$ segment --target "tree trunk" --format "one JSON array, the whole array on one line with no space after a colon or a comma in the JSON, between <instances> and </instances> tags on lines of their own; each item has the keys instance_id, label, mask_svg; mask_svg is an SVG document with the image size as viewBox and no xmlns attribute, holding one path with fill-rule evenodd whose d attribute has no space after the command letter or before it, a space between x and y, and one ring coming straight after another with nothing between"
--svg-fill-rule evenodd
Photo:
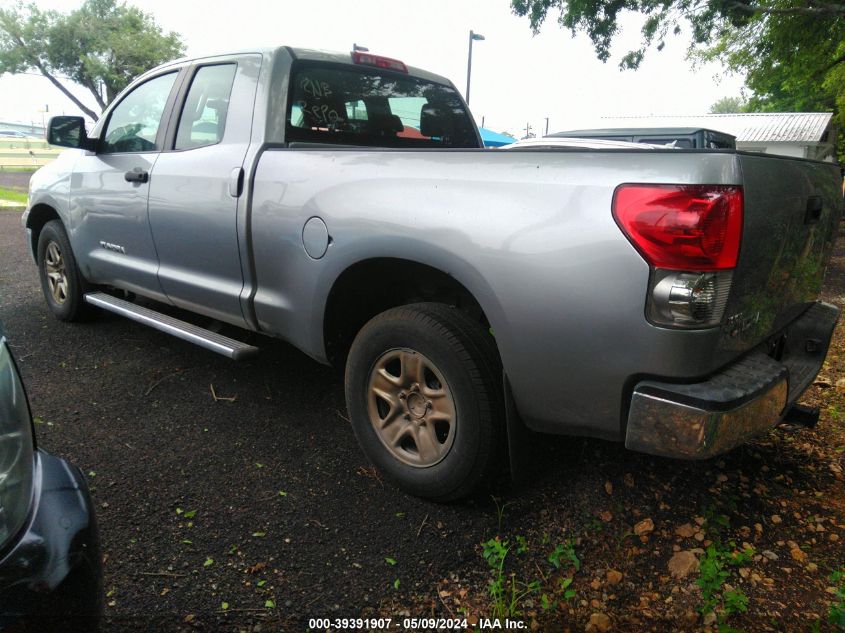
<instances>
[{"instance_id":1,"label":"tree trunk","mask_svg":"<svg viewBox=\"0 0 845 633\"><path fill-rule=\"evenodd\" d=\"M99 114L89 108L85 105L74 95L57 79L44 68L42 64L37 64L37 66L42 75L45 77L77 106L81 110L88 116L95 121L99 118Z\"/></svg>"}]
</instances>

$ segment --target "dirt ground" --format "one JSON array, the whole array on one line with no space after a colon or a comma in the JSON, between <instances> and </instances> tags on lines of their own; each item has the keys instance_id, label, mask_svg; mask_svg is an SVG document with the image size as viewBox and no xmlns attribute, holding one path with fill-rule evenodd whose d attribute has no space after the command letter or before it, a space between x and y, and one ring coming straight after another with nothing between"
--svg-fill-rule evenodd
<instances>
[{"instance_id":1,"label":"dirt ground","mask_svg":"<svg viewBox=\"0 0 845 633\"><path fill-rule=\"evenodd\" d=\"M820 379L804 400L822 407L822 421L815 431L780 430L718 459L691 464L630 453L614 443L572 438L538 438L532 450L535 467L527 483L516 487L503 477L490 494L459 504L437 505L404 495L379 479L360 454L346 420L341 377L286 345L256 337L263 351L256 359L238 364L134 323L104 314L88 324L61 324L48 315L16 213L0 212L0 311L29 391L40 447L78 464L88 476L101 527L107 598L105 631L305 631L309 618L394 617L466 617L470 626L497 614L512 615L533 630L696 631L719 625L746 631L834 631L828 617L845 595L833 573L845 567L845 463L845 329L840 325ZM845 244L841 238L824 289L824 299L845 306Z\"/></svg>"}]
</instances>

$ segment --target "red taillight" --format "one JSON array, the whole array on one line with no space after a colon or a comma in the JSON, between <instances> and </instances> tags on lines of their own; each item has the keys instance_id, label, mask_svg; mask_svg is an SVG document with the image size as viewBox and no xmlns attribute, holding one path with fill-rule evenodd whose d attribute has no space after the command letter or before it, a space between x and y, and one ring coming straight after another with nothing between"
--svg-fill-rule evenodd
<instances>
[{"instance_id":1,"label":"red taillight","mask_svg":"<svg viewBox=\"0 0 845 633\"><path fill-rule=\"evenodd\" d=\"M373 55L369 53L357 51L351 53L353 62L357 64L367 65L389 70L408 73L407 66L401 61L383 56Z\"/></svg>"},{"instance_id":2,"label":"red taillight","mask_svg":"<svg viewBox=\"0 0 845 633\"><path fill-rule=\"evenodd\" d=\"M736 186L706 185L651 185L628 184L618 187L614 195L612 211L619 226L651 266L671 270L708 271L732 269L736 267L739 252L743 219L743 206L742 189Z\"/></svg>"}]
</instances>

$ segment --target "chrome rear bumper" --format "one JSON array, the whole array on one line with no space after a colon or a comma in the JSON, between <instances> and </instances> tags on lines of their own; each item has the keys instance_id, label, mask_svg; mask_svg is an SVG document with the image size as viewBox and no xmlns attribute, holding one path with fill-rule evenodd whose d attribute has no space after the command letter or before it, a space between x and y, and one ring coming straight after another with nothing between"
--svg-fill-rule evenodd
<instances>
[{"instance_id":1,"label":"chrome rear bumper","mask_svg":"<svg viewBox=\"0 0 845 633\"><path fill-rule=\"evenodd\" d=\"M700 459L723 453L768 430L780 422L789 407L812 382L823 364L840 310L832 305L819 302L813 305L777 336L782 341L778 360L768 355L766 343L717 374L700 383L678 384L649 380L638 383L634 389L628 416L625 444L629 449L652 454L685 459Z\"/></svg>"}]
</instances>

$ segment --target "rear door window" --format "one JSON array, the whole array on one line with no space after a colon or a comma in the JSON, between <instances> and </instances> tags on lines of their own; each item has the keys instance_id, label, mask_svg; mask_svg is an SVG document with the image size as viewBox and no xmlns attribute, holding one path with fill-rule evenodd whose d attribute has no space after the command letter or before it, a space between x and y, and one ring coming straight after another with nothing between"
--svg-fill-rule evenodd
<instances>
[{"instance_id":1,"label":"rear door window","mask_svg":"<svg viewBox=\"0 0 845 633\"><path fill-rule=\"evenodd\" d=\"M237 67L236 63L230 63L200 67L193 78L180 118L175 144L175 150L192 149L219 143L223 137L232 87Z\"/></svg>"},{"instance_id":2,"label":"rear door window","mask_svg":"<svg viewBox=\"0 0 845 633\"><path fill-rule=\"evenodd\" d=\"M286 130L287 142L307 142L386 147L430 147L475 148L479 146L474 125L459 96L450 86L393 72L354 67L301 64L294 68Z\"/></svg>"}]
</instances>

